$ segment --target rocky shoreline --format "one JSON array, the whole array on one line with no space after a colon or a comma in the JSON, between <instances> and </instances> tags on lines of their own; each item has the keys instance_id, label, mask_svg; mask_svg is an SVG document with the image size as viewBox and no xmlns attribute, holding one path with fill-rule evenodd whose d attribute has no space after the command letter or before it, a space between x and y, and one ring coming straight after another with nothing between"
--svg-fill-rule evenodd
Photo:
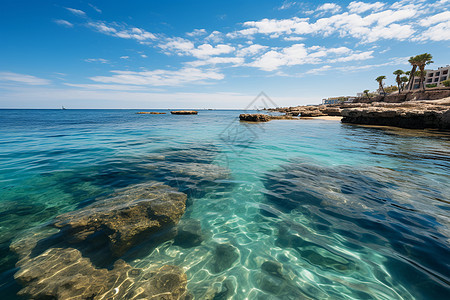
<instances>
[{"instance_id":1,"label":"rocky shoreline","mask_svg":"<svg viewBox=\"0 0 450 300\"><path fill-rule=\"evenodd\" d=\"M342 123L369 125L392 126L411 129L428 129L450 130L450 97L438 100L422 100L406 101L398 103L377 102L367 103L346 103L333 105L302 106L272 109L270 110L285 113L286 116L317 117L326 116L342 116Z\"/></svg>"}]
</instances>

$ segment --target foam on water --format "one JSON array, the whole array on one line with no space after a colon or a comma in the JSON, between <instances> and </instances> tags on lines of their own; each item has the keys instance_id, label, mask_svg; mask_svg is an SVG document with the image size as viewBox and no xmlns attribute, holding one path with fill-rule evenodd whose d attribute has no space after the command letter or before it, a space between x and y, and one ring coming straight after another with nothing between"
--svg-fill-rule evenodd
<instances>
[{"instance_id":1,"label":"foam on water","mask_svg":"<svg viewBox=\"0 0 450 300\"><path fill-rule=\"evenodd\" d=\"M16 257L9 249L10 242L34 226L38 229L60 214L80 208L123 187L156 179L188 193L189 205L181 221L197 230L201 224L201 240L189 243L172 239L154 247L132 251L123 257L133 268L152 269L168 264L183 267L187 275L189 291L198 299L380 299L446 299L450 298L449 271L450 137L418 130L413 133L345 125L338 122L317 120L273 121L263 124L238 123L236 111L200 111L198 116L136 115L131 110L83 111L0 111L0 208L1 294L12 300L20 287L12 279Z\"/></svg>"}]
</instances>

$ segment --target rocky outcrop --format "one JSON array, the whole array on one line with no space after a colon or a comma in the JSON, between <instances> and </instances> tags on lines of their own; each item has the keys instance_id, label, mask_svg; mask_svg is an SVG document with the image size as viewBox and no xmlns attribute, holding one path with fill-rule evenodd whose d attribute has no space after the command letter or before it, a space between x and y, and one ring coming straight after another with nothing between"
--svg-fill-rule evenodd
<instances>
[{"instance_id":1,"label":"rocky outcrop","mask_svg":"<svg viewBox=\"0 0 450 300\"><path fill-rule=\"evenodd\" d=\"M277 109L275 111L284 112L286 116L293 116L308 117L331 116L341 116L341 108L337 106L325 105L316 105L314 106L302 106L283 108Z\"/></svg>"},{"instance_id":2,"label":"rocky outcrop","mask_svg":"<svg viewBox=\"0 0 450 300\"><path fill-rule=\"evenodd\" d=\"M117 260L111 270L95 268L88 258L82 257L81 252L73 248L51 248L39 255L34 257L26 256L19 261L17 265L20 269L13 277L25 287L17 294L34 299L157 299L191 299L186 288L187 278L182 269L174 266L166 265L156 269L146 270L133 268L122 260Z\"/></svg>"},{"instance_id":3,"label":"rocky outcrop","mask_svg":"<svg viewBox=\"0 0 450 300\"><path fill-rule=\"evenodd\" d=\"M180 111L171 111L171 114L182 115L191 115L196 114L194 115L198 114L198 111L190 110L184 110Z\"/></svg>"},{"instance_id":4,"label":"rocky outcrop","mask_svg":"<svg viewBox=\"0 0 450 300\"><path fill-rule=\"evenodd\" d=\"M448 101L444 99L435 101L410 101L399 103L374 103L370 106L354 108L346 108L342 110L343 117L342 122L346 123L370 125L376 125L391 126L414 129L420 129L431 128L445 130L450 129L450 98Z\"/></svg>"},{"instance_id":5,"label":"rocky outcrop","mask_svg":"<svg viewBox=\"0 0 450 300\"><path fill-rule=\"evenodd\" d=\"M93 236L105 236L109 242L110 248L114 255L119 256L148 236L177 224L184 212L187 195L173 188L159 183L133 185L114 194L109 198L97 201L81 209L58 216L53 226L61 229L76 242L82 242Z\"/></svg>"},{"instance_id":6,"label":"rocky outcrop","mask_svg":"<svg viewBox=\"0 0 450 300\"><path fill-rule=\"evenodd\" d=\"M135 114L165 114L167 113L159 112L138 112Z\"/></svg>"},{"instance_id":7,"label":"rocky outcrop","mask_svg":"<svg viewBox=\"0 0 450 300\"><path fill-rule=\"evenodd\" d=\"M241 121L256 122L267 122L271 120L275 120L294 119L299 119L289 115L275 116L263 114L239 114L241 115L239 117Z\"/></svg>"},{"instance_id":8,"label":"rocky outcrop","mask_svg":"<svg viewBox=\"0 0 450 300\"><path fill-rule=\"evenodd\" d=\"M241 121L258 122L266 122L271 120L270 116L265 114L240 114L239 118Z\"/></svg>"}]
</instances>

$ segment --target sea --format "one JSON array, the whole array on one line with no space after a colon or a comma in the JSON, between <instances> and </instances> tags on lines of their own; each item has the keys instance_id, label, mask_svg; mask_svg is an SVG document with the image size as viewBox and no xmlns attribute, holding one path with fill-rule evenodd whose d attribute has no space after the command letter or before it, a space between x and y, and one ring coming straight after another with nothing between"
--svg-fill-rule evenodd
<instances>
[{"instance_id":1,"label":"sea","mask_svg":"<svg viewBox=\"0 0 450 300\"><path fill-rule=\"evenodd\" d=\"M62 214L79 210L122 189L150 182L162 183L187 194L187 206L179 224L191 224L194 229L185 239L172 237L150 245L137 245L119 258L134 268L169 265L180 266L186 275L188 292L197 299L450 299L450 133L427 130L411 130L343 124L336 120L307 119L291 120L274 120L264 123L239 122L239 110L199 110L197 115L172 115L169 110L152 110L166 114L137 114L138 110L9 110L0 110L0 299L27 299L16 294L25 287L13 277L20 270L18 254L10 247L19 240L51 230L55 219ZM96 268L109 268L118 257L98 264ZM107 253L100 247L92 252Z\"/></svg>"}]
</instances>

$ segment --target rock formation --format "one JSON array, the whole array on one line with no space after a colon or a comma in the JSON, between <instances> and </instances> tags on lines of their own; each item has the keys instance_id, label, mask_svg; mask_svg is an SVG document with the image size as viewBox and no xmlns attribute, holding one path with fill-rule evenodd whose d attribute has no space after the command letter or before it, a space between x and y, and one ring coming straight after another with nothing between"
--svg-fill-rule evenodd
<instances>
[{"instance_id":1,"label":"rock formation","mask_svg":"<svg viewBox=\"0 0 450 300\"><path fill-rule=\"evenodd\" d=\"M400 103L373 103L371 106L355 108L346 108L342 110L342 123L347 123L371 125L375 125L394 126L404 128L418 129L431 128L446 130L450 129L450 99L447 101L443 100L431 101L411 101Z\"/></svg>"},{"instance_id":2,"label":"rock formation","mask_svg":"<svg viewBox=\"0 0 450 300\"><path fill-rule=\"evenodd\" d=\"M152 183L148 184L139 184L123 189L106 199L97 201L79 210L60 215L53 224L56 228L60 228L76 242L84 241L94 234L98 237L100 235L106 236L109 241L110 247L114 255L120 256L137 243L143 238L177 224L185 210L186 194L179 192L175 189L159 183Z\"/></svg>"},{"instance_id":3,"label":"rock formation","mask_svg":"<svg viewBox=\"0 0 450 300\"><path fill-rule=\"evenodd\" d=\"M89 259L82 257L80 250L70 248L51 248L36 257L26 256L19 261L17 265L20 269L13 277L25 287L17 294L35 299L149 299L153 298L164 299L191 299L186 288L187 278L182 269L174 266L166 265L160 268L148 270L135 269L122 260L117 260L111 270L95 268Z\"/></svg>"},{"instance_id":4,"label":"rock formation","mask_svg":"<svg viewBox=\"0 0 450 300\"><path fill-rule=\"evenodd\" d=\"M233 245L226 243L222 244L218 244L215 249L213 262L212 263L212 273L219 273L224 271L230 268L233 264L239 257L239 253L237 249Z\"/></svg>"},{"instance_id":5,"label":"rock formation","mask_svg":"<svg viewBox=\"0 0 450 300\"><path fill-rule=\"evenodd\" d=\"M198 111L190 110L183 110L179 111L171 111L171 114L182 115L187 115L198 114Z\"/></svg>"},{"instance_id":6,"label":"rock formation","mask_svg":"<svg viewBox=\"0 0 450 300\"><path fill-rule=\"evenodd\" d=\"M271 120L288 119L297 119L292 116L288 115L279 116L275 116L263 114L240 114L239 118L240 118L241 121L256 122L266 122Z\"/></svg>"}]
</instances>

